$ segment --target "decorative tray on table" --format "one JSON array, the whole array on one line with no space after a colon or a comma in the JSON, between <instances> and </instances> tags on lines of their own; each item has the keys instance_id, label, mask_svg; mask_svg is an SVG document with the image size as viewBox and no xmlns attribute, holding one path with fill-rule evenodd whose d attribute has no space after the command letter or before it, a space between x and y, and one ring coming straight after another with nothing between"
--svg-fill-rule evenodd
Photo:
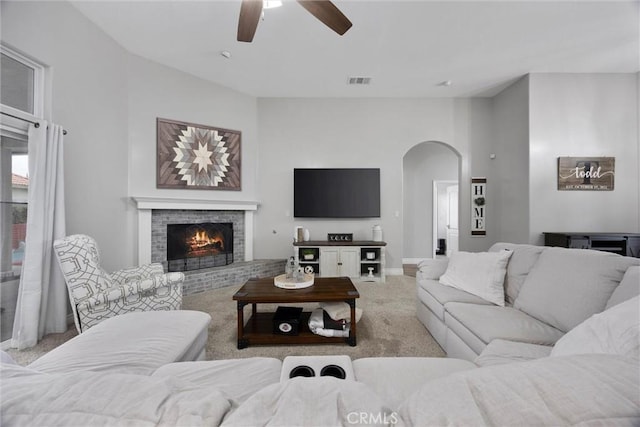
<instances>
[{"instance_id":1,"label":"decorative tray on table","mask_svg":"<svg viewBox=\"0 0 640 427\"><path fill-rule=\"evenodd\" d=\"M302 281L297 281L293 278L287 278L286 274L282 274L274 278L274 286L285 289L300 289L309 287L314 284L314 274L307 273L303 275Z\"/></svg>"}]
</instances>

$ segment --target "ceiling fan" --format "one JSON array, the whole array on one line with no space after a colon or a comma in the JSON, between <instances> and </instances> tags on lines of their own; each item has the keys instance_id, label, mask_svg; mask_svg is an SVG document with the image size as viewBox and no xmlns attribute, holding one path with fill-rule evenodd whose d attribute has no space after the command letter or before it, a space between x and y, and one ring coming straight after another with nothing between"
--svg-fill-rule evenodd
<instances>
[{"instance_id":1,"label":"ceiling fan","mask_svg":"<svg viewBox=\"0 0 640 427\"><path fill-rule=\"evenodd\" d=\"M297 0L297 2L318 19L338 34L343 35L352 25L348 18L329 0ZM262 13L263 5L263 0L243 0L241 6L238 25L237 40L244 42L252 42L255 33Z\"/></svg>"}]
</instances>

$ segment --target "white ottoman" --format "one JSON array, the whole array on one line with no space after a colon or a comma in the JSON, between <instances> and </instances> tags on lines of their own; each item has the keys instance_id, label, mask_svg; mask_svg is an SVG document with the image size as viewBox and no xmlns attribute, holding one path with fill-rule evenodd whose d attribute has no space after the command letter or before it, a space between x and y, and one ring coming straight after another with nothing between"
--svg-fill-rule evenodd
<instances>
[{"instance_id":1,"label":"white ottoman","mask_svg":"<svg viewBox=\"0 0 640 427\"><path fill-rule=\"evenodd\" d=\"M179 310L165 311L133 312L107 319L49 352L32 363L27 367L46 373L81 371L104 371L148 375L163 365L174 362L200 360L204 359L209 325L211 318L209 314L197 311Z\"/></svg>"}]
</instances>

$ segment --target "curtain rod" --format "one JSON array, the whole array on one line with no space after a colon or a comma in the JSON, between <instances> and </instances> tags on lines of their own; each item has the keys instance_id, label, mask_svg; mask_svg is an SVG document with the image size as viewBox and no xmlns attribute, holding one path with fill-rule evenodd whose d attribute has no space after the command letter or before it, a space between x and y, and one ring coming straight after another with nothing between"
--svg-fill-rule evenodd
<instances>
[{"instance_id":1,"label":"curtain rod","mask_svg":"<svg viewBox=\"0 0 640 427\"><path fill-rule=\"evenodd\" d=\"M37 129L40 125L40 123L39 122L35 122L27 119L4 112L0 112L1 114L17 119L33 124ZM64 128L63 131L63 135L67 135L67 132Z\"/></svg>"}]
</instances>

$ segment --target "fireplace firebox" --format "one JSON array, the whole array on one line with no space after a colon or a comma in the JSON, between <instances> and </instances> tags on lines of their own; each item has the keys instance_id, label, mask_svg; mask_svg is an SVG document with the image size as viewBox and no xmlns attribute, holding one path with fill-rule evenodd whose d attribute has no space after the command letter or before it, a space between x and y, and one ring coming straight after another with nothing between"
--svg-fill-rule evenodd
<instances>
[{"instance_id":1,"label":"fireplace firebox","mask_svg":"<svg viewBox=\"0 0 640 427\"><path fill-rule=\"evenodd\" d=\"M169 271L186 271L227 265L233 263L233 223L199 223L197 224L167 224L167 262Z\"/></svg>"}]
</instances>

